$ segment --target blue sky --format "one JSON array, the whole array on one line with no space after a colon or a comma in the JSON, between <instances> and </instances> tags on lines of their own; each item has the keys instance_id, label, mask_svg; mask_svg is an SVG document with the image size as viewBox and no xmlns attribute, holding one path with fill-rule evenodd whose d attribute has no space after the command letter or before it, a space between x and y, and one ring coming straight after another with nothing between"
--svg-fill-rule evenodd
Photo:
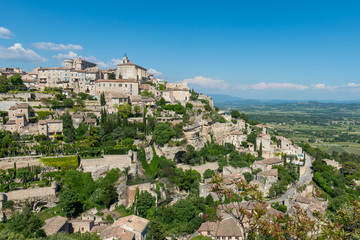
<instances>
[{"instance_id":1,"label":"blue sky","mask_svg":"<svg viewBox=\"0 0 360 240\"><path fill-rule=\"evenodd\" d=\"M186 81L198 91L208 93L221 93L245 98L262 99L274 99L351 100L360 99L360 1L288 1L167 1L119 1L71 0L55 1L1 0L0 7L3 10L0 17L0 66L14 66L29 70L37 66L59 66L62 59L68 57L81 56L98 63L101 68L114 67L125 52L132 62L158 72L160 77L172 82Z\"/></svg>"}]
</instances>

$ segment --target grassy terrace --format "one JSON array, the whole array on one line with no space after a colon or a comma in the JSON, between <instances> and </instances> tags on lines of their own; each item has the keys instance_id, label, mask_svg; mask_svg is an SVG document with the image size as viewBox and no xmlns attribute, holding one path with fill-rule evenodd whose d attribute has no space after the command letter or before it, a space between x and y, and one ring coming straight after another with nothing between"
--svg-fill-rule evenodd
<instances>
[{"instance_id":1,"label":"grassy terrace","mask_svg":"<svg viewBox=\"0 0 360 240\"><path fill-rule=\"evenodd\" d=\"M79 166L79 162L80 160L79 156L68 156L66 157L60 157L42 158L40 160L41 164L57 168L64 170L71 169L75 169Z\"/></svg>"}]
</instances>

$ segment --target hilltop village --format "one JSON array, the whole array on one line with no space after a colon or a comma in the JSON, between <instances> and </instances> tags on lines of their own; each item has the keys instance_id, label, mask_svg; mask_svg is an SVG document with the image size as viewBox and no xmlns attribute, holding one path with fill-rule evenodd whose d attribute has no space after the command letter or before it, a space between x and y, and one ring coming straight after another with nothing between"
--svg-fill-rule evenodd
<instances>
[{"instance_id":1,"label":"hilltop village","mask_svg":"<svg viewBox=\"0 0 360 240\"><path fill-rule=\"evenodd\" d=\"M124 56L116 69L100 70L96 64L79 58L64 60L64 67L39 67L29 72L14 68L0 68L1 133L0 166L0 215L1 227L19 234L13 238L45 238L51 236L85 236L89 239L224 239L246 239L252 234L275 234L271 226L282 225L276 220L286 216L301 217L310 225L315 218L314 210L324 214L329 203L318 195L319 189L312 183L313 173L311 167L314 159L288 139L277 135L275 131L237 111L225 112L215 107L211 97L188 88L186 82L172 83L156 77ZM342 165L332 159L323 159L322 163L341 170ZM313 223L314 229L310 227L301 234L320 233Z\"/></svg>"}]
</instances>

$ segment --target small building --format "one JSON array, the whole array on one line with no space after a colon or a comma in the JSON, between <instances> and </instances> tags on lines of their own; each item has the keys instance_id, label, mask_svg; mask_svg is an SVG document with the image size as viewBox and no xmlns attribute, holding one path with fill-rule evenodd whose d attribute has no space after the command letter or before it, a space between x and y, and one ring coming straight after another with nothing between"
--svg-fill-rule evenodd
<instances>
[{"instance_id":1,"label":"small building","mask_svg":"<svg viewBox=\"0 0 360 240\"><path fill-rule=\"evenodd\" d=\"M73 114L72 117L73 124L74 128L78 128L79 124L84 121L84 115L82 114Z\"/></svg>"},{"instance_id":2,"label":"small building","mask_svg":"<svg viewBox=\"0 0 360 240\"><path fill-rule=\"evenodd\" d=\"M69 223L71 227L71 233L81 232L80 233L90 232L94 226L94 221L92 220L83 220L73 219L75 220L70 220Z\"/></svg>"},{"instance_id":3,"label":"small building","mask_svg":"<svg viewBox=\"0 0 360 240\"><path fill-rule=\"evenodd\" d=\"M265 194L263 195L268 195L269 193L270 188L278 179L278 169L270 169L272 170L263 171L259 173L255 176L255 178L251 183L257 184L262 192Z\"/></svg>"},{"instance_id":4,"label":"small building","mask_svg":"<svg viewBox=\"0 0 360 240\"><path fill-rule=\"evenodd\" d=\"M133 240L143 240L145 239L148 232L149 227L149 223L150 221L144 218L139 217L135 215L132 215L118 219L115 223L103 230L100 235L101 239L112 239Z\"/></svg>"},{"instance_id":5,"label":"small building","mask_svg":"<svg viewBox=\"0 0 360 240\"><path fill-rule=\"evenodd\" d=\"M85 125L88 126L92 125L93 126L97 126L97 120L93 118L87 117L85 117L84 122Z\"/></svg>"},{"instance_id":6,"label":"small building","mask_svg":"<svg viewBox=\"0 0 360 240\"><path fill-rule=\"evenodd\" d=\"M164 98L166 102L168 102L172 104L179 102L183 104L187 103L189 101L190 95L189 88L175 88L173 89L167 89L163 92L163 96L162 97Z\"/></svg>"},{"instance_id":7,"label":"small building","mask_svg":"<svg viewBox=\"0 0 360 240\"><path fill-rule=\"evenodd\" d=\"M25 126L27 126L29 123L30 108L29 104L25 103L21 103L10 107L9 110L9 114L8 112L9 119L6 125L5 126L6 130L13 132L22 132Z\"/></svg>"},{"instance_id":8,"label":"small building","mask_svg":"<svg viewBox=\"0 0 360 240\"><path fill-rule=\"evenodd\" d=\"M113 93L109 94L111 95L111 102L110 100L111 106L118 105L122 105L128 103L130 103L130 99L129 95L126 95L122 93Z\"/></svg>"},{"instance_id":9,"label":"small building","mask_svg":"<svg viewBox=\"0 0 360 240\"><path fill-rule=\"evenodd\" d=\"M322 161L328 165L333 167L337 169L338 170L340 170L342 167L342 165L336 161L334 160L327 159L326 158L322 160Z\"/></svg>"},{"instance_id":10,"label":"small building","mask_svg":"<svg viewBox=\"0 0 360 240\"><path fill-rule=\"evenodd\" d=\"M283 165L283 160L279 158L269 158L259 161L255 161L252 165L253 170L254 169L258 169L258 168L262 170L263 171L268 171L272 169L272 166L277 165Z\"/></svg>"},{"instance_id":11,"label":"small building","mask_svg":"<svg viewBox=\"0 0 360 240\"><path fill-rule=\"evenodd\" d=\"M65 232L69 233L70 231L70 224L68 223L68 219L65 217L59 216L55 216L55 217L45 220L45 224L42 228L45 232L47 236L49 236L59 232Z\"/></svg>"},{"instance_id":12,"label":"small building","mask_svg":"<svg viewBox=\"0 0 360 240\"><path fill-rule=\"evenodd\" d=\"M240 227L235 221L233 218L228 218L221 221L213 222L203 222L197 232L201 235L209 237L213 239L220 240L238 240L243 239L243 235L242 231Z\"/></svg>"},{"instance_id":13,"label":"small building","mask_svg":"<svg viewBox=\"0 0 360 240\"><path fill-rule=\"evenodd\" d=\"M56 135L62 135L63 129L63 124L62 120L53 120L47 119L49 120L40 120L38 124L39 132L39 134L49 136L52 140L54 139Z\"/></svg>"}]
</instances>

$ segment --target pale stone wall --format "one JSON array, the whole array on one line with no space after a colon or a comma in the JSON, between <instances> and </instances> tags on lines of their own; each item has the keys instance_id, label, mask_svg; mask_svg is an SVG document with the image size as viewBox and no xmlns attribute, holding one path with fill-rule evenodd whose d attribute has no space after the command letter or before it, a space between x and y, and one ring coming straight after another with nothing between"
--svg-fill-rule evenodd
<instances>
[{"instance_id":1,"label":"pale stone wall","mask_svg":"<svg viewBox=\"0 0 360 240\"><path fill-rule=\"evenodd\" d=\"M16 163L16 167L19 168L23 168L28 166L40 166L40 156L21 156L19 157L14 157L4 158L0 158L0 169L4 169L5 170L7 169L14 168L14 163Z\"/></svg>"},{"instance_id":2,"label":"pale stone wall","mask_svg":"<svg viewBox=\"0 0 360 240\"><path fill-rule=\"evenodd\" d=\"M210 169L216 171L218 168L218 162L208 162L205 164L192 166L190 165L181 164L177 164L177 167L182 168L184 171L190 169L195 170L201 174L202 177L204 175L202 174L206 171L204 170Z\"/></svg>"},{"instance_id":3,"label":"pale stone wall","mask_svg":"<svg viewBox=\"0 0 360 240\"><path fill-rule=\"evenodd\" d=\"M26 200L27 199L44 199L56 197L55 192L55 190L51 187L44 187L40 188L34 188L21 190L11 191L6 193L7 199L7 201L11 201L9 200L15 201L17 202Z\"/></svg>"},{"instance_id":4,"label":"pale stone wall","mask_svg":"<svg viewBox=\"0 0 360 240\"><path fill-rule=\"evenodd\" d=\"M137 157L136 152L134 152L132 156L127 154L123 155L104 155L103 158L87 159L82 159L81 162L81 168L82 168L84 172L91 172L93 178L96 179L105 174L110 170L116 168L120 168L118 169L123 170L127 167L130 167L130 173L135 175L137 172L137 166L135 162Z\"/></svg>"}]
</instances>

